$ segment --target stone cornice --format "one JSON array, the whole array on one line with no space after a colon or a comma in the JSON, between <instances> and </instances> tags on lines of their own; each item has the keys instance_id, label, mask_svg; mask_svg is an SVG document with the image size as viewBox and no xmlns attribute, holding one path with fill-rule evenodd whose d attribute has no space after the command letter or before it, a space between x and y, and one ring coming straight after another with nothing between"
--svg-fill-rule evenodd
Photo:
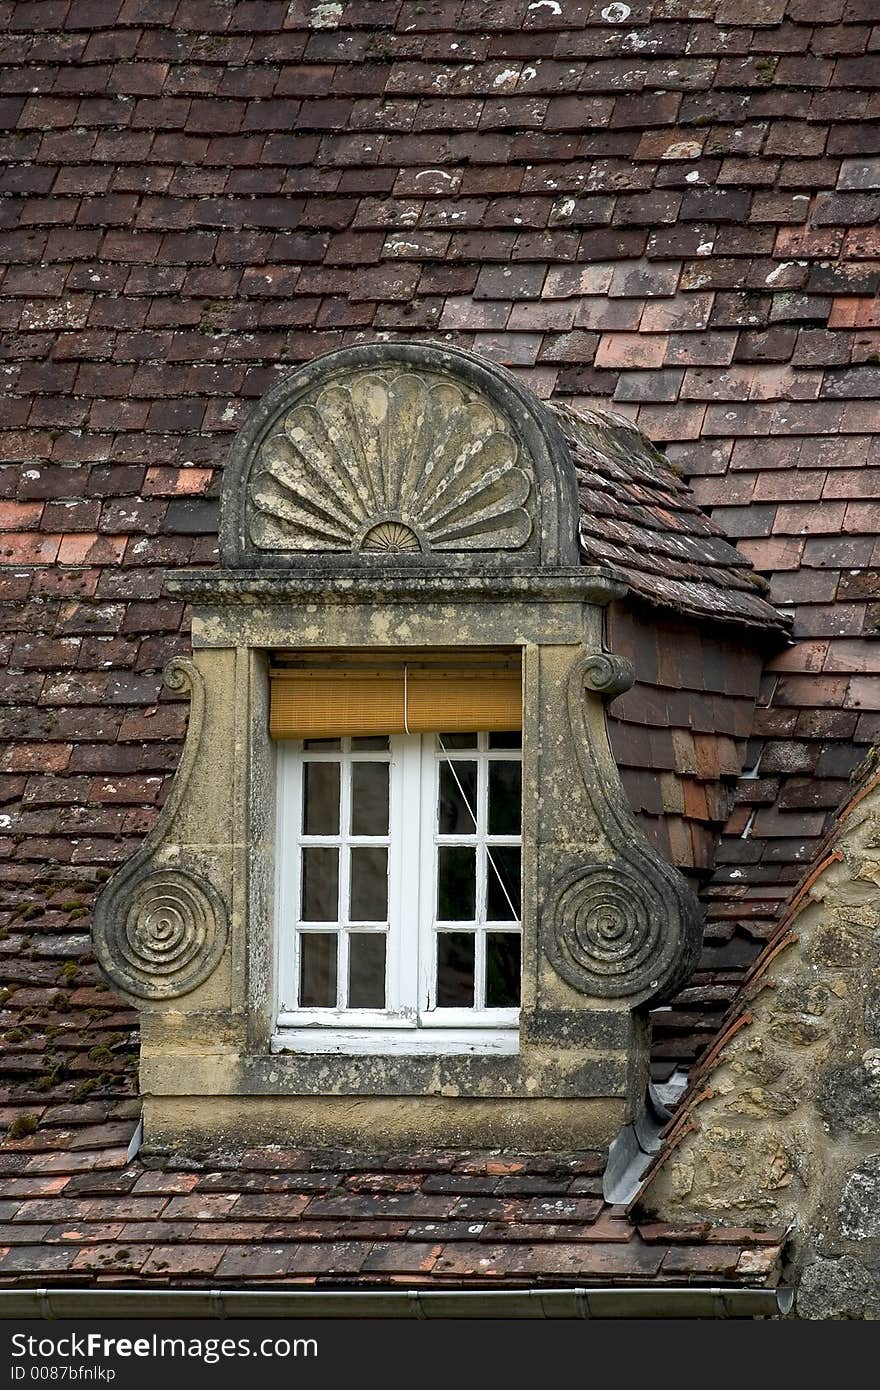
<instances>
[{"instance_id":1,"label":"stone cornice","mask_svg":"<svg viewBox=\"0 0 880 1390\"><path fill-rule=\"evenodd\" d=\"M446 599L478 603L495 600L575 602L604 606L627 593L627 583L619 572L609 568L581 567L561 570L513 571L480 574L399 566L376 573L341 574L337 564L332 570L311 565L307 573L201 569L176 570L166 576L166 590L195 604L225 606L268 601L278 603L316 600L341 604L426 602Z\"/></svg>"}]
</instances>

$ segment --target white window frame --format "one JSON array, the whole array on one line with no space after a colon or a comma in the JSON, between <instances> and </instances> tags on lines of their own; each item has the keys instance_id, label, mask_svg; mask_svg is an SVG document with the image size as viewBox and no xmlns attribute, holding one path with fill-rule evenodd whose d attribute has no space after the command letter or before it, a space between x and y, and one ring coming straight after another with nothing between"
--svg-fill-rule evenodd
<instances>
[{"instance_id":1,"label":"white window frame","mask_svg":"<svg viewBox=\"0 0 880 1390\"><path fill-rule=\"evenodd\" d=\"M477 852L477 923L443 923L444 929L473 931L484 943L476 942L475 997L483 997L486 935L489 930L521 932L521 922L486 923L482 918L487 848L486 828L488 765L492 760L519 761L520 749L488 749L488 735L480 734L478 749L449 749L448 757L478 761L478 825L472 834L439 835L437 827L440 766L447 758L435 735L391 735L388 754L373 750L351 751L349 741L343 740L343 752L304 750L300 741L279 741L276 871L277 932L276 937L277 1020L272 1040L272 1050L311 1053L516 1053L519 1049L519 1008L433 1008L436 962L437 849L444 844L473 844ZM348 934L345 923L302 924L299 919L301 846L389 845L389 917L386 940L386 1010L297 1007L298 945L301 930ZM389 831L386 837L360 837L347 834L353 762L389 760ZM303 770L306 761L340 762L342 770L341 816L338 836L305 836L301 834ZM344 941L338 957L337 988L341 990L348 957ZM340 900L345 893L347 855L340 853ZM521 836L492 836L491 843L521 845Z\"/></svg>"}]
</instances>

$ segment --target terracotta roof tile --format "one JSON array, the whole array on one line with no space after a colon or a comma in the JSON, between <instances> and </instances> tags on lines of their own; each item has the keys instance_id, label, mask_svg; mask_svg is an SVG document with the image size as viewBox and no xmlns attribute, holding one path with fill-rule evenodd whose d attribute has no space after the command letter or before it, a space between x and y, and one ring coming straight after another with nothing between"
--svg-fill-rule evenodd
<instances>
[{"instance_id":1,"label":"terracotta roof tile","mask_svg":"<svg viewBox=\"0 0 880 1390\"><path fill-rule=\"evenodd\" d=\"M603 1157L590 1152L544 1155L502 1151L380 1154L267 1148L181 1161L169 1155L129 1161L113 1140L133 1133L132 1121L71 1131L67 1150L56 1150L58 1172L45 1176L39 1158L61 1142L57 1133L39 1130L22 1140L8 1140L0 1158L17 1173L5 1178L0 1225L0 1287L32 1283L69 1285L78 1274L91 1284L113 1281L147 1287L282 1285L304 1279L337 1288L351 1282L382 1287L406 1276L434 1285L602 1285L644 1281L773 1284L778 1276L778 1250L767 1233L738 1230L714 1232L717 1243L707 1247L703 1228L634 1227L619 1207L608 1206L596 1192ZM753 1259L755 1250L768 1251L759 1268Z\"/></svg>"},{"instance_id":2,"label":"terracotta roof tile","mask_svg":"<svg viewBox=\"0 0 880 1390\"><path fill-rule=\"evenodd\" d=\"M555 412L575 458L581 504L581 545L585 560L613 565L623 571L633 593L658 606L716 621L751 626L763 632L786 632L788 622L760 596L767 589L716 525L700 510L680 476L626 419L607 412L578 410L558 404Z\"/></svg>"}]
</instances>

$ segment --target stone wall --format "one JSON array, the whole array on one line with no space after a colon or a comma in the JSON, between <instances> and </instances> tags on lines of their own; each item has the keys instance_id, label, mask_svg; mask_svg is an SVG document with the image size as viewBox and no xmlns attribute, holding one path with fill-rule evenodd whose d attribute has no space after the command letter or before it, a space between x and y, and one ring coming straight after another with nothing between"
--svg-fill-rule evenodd
<instances>
[{"instance_id":1,"label":"stone wall","mask_svg":"<svg viewBox=\"0 0 880 1390\"><path fill-rule=\"evenodd\" d=\"M876 776L854 799L777 935L758 964L741 1008L729 1020L724 1041L694 1079L691 1099L676 1122L668 1155L651 1177L641 1204L660 1217L791 1226L791 1279L798 1284L798 1315L811 1318L880 1318L880 778Z\"/></svg>"}]
</instances>

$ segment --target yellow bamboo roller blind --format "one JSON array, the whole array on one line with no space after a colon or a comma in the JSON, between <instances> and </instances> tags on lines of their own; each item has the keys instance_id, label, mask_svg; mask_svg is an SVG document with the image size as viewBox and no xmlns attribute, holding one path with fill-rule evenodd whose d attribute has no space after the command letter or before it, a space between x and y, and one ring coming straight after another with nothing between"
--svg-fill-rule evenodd
<instances>
[{"instance_id":1,"label":"yellow bamboo roller blind","mask_svg":"<svg viewBox=\"0 0 880 1390\"><path fill-rule=\"evenodd\" d=\"M522 723L521 677L518 657L489 664L414 660L370 665L367 661L278 667L271 670L270 734L275 740L433 732L496 731L519 730Z\"/></svg>"}]
</instances>

